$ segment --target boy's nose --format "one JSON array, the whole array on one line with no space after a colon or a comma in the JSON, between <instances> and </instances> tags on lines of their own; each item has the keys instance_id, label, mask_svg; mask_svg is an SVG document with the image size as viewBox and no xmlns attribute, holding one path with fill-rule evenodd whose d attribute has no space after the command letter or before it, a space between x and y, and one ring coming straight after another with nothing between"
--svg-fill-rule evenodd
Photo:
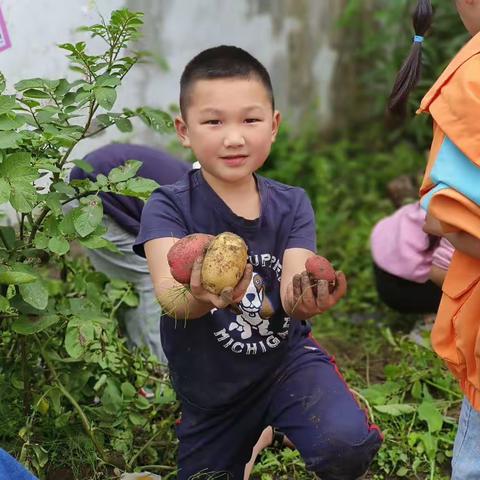
<instances>
[{"instance_id":1,"label":"boy's nose","mask_svg":"<svg viewBox=\"0 0 480 480\"><path fill-rule=\"evenodd\" d=\"M225 136L224 141L224 145L226 148L231 147L235 147L244 146L245 144L245 140L243 136L240 133L236 132L230 132L229 134Z\"/></svg>"}]
</instances>

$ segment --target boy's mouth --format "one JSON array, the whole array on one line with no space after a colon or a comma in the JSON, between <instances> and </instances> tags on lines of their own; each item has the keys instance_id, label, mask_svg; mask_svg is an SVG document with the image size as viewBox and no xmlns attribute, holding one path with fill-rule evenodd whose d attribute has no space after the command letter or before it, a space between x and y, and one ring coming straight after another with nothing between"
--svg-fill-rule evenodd
<instances>
[{"instance_id":1,"label":"boy's mouth","mask_svg":"<svg viewBox=\"0 0 480 480\"><path fill-rule=\"evenodd\" d=\"M238 166L243 164L248 156L249 155L227 155L229 156L224 156L220 157L224 162L226 164L229 166Z\"/></svg>"}]
</instances>

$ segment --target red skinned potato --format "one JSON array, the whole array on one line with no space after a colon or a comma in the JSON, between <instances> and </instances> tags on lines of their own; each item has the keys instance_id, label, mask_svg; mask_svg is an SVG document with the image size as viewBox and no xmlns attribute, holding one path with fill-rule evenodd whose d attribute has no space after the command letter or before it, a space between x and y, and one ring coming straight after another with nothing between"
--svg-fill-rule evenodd
<instances>
[{"instance_id":1,"label":"red skinned potato","mask_svg":"<svg viewBox=\"0 0 480 480\"><path fill-rule=\"evenodd\" d=\"M330 262L325 258L319 255L315 255L307 259L305 263L305 268L311 280L314 287L314 291L316 295L316 285L319 280L327 280L329 284L329 292L332 293L335 288L337 279L336 278L336 274L334 269Z\"/></svg>"},{"instance_id":2,"label":"red skinned potato","mask_svg":"<svg viewBox=\"0 0 480 480\"><path fill-rule=\"evenodd\" d=\"M170 269L171 274L176 281L182 284L189 284L194 261L205 252L211 242L215 237L212 235L200 233L195 233L184 237L173 244L167 255L167 259Z\"/></svg>"}]
</instances>

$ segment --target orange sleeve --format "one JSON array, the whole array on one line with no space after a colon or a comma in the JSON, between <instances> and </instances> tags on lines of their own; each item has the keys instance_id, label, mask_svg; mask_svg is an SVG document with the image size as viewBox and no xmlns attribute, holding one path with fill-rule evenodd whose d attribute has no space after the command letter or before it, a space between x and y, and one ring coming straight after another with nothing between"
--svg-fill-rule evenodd
<instances>
[{"instance_id":1,"label":"orange sleeve","mask_svg":"<svg viewBox=\"0 0 480 480\"><path fill-rule=\"evenodd\" d=\"M465 197L454 189L444 189L436 193L431 199L429 207L429 212L441 222L444 233L464 231L475 237L480 239L480 206Z\"/></svg>"},{"instance_id":2,"label":"orange sleeve","mask_svg":"<svg viewBox=\"0 0 480 480\"><path fill-rule=\"evenodd\" d=\"M443 133L474 163L480 167L480 54L476 54L460 66L453 76L444 84L435 100L430 104L429 111Z\"/></svg>"}]
</instances>

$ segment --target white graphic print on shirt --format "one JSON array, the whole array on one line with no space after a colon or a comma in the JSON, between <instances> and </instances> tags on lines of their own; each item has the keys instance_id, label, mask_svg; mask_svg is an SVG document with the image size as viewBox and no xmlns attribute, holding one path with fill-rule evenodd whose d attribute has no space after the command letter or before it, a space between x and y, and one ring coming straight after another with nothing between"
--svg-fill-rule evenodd
<instances>
[{"instance_id":1,"label":"white graphic print on shirt","mask_svg":"<svg viewBox=\"0 0 480 480\"><path fill-rule=\"evenodd\" d=\"M235 353L250 355L265 352L270 349L276 348L287 335L290 322L290 318L285 316L281 330L274 333L270 326L270 319L274 314L274 307L266 293L266 287L263 277L258 273L254 272L251 281L241 302L235 308L236 318L227 327L213 333L224 348L229 348ZM275 271L277 280L280 281L281 271L281 264L276 258L268 254L249 256L249 262L254 266L260 266L270 268ZM258 337L258 333L262 338L258 341L254 341L251 336Z\"/></svg>"}]
</instances>

